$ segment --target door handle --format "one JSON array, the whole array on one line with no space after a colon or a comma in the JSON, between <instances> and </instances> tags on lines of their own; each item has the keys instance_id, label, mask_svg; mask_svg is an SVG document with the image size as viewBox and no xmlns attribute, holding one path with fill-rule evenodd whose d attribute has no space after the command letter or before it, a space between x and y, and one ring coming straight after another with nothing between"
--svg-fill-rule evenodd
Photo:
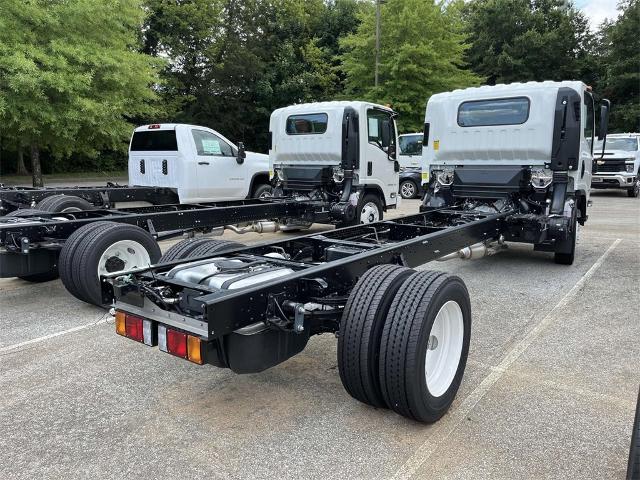
<instances>
[{"instance_id":1,"label":"door handle","mask_svg":"<svg viewBox=\"0 0 640 480\"><path fill-rule=\"evenodd\" d=\"M197 163L199 164L197 165L207 165L211 164L209 162L202 161Z\"/></svg>"}]
</instances>

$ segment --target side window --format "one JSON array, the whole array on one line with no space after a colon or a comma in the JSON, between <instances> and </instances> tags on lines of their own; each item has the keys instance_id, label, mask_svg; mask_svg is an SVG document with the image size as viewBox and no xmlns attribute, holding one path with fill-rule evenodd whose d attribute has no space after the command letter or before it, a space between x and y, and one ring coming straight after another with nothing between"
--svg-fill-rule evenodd
<instances>
[{"instance_id":1,"label":"side window","mask_svg":"<svg viewBox=\"0 0 640 480\"><path fill-rule=\"evenodd\" d=\"M594 121L594 103L592 95L585 91L584 102L586 107L585 110L586 111L585 122L583 126L583 132L585 140L587 141L591 148L591 152L593 152Z\"/></svg>"},{"instance_id":2,"label":"side window","mask_svg":"<svg viewBox=\"0 0 640 480\"><path fill-rule=\"evenodd\" d=\"M192 130L193 139L196 145L197 154L201 156L233 156L232 148L229 144L213 133L201 130Z\"/></svg>"},{"instance_id":3,"label":"side window","mask_svg":"<svg viewBox=\"0 0 640 480\"><path fill-rule=\"evenodd\" d=\"M529 115L530 102L528 98L524 97L514 97L516 98L496 99L469 101L461 103L458 110L458 125L462 127L494 126L505 125L516 125L525 123Z\"/></svg>"},{"instance_id":4,"label":"side window","mask_svg":"<svg viewBox=\"0 0 640 480\"><path fill-rule=\"evenodd\" d=\"M317 114L310 114L292 115L287 118L286 125L286 133L289 135L297 135L320 134L326 133L328 121L328 115L325 113L319 113Z\"/></svg>"},{"instance_id":5,"label":"side window","mask_svg":"<svg viewBox=\"0 0 640 480\"><path fill-rule=\"evenodd\" d=\"M395 145L396 132L395 131L395 125L391 114L381 110L369 109L367 112L368 142L377 146L387 152L389 146Z\"/></svg>"},{"instance_id":6,"label":"side window","mask_svg":"<svg viewBox=\"0 0 640 480\"><path fill-rule=\"evenodd\" d=\"M399 138L400 148L400 153L404 155L421 155L422 151L423 135L406 135Z\"/></svg>"}]
</instances>

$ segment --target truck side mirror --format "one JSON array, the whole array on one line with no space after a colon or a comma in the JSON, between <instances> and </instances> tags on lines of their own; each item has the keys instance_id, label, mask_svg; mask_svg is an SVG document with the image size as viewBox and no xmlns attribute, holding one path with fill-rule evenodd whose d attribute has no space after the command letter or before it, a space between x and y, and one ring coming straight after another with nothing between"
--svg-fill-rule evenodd
<instances>
[{"instance_id":1,"label":"truck side mirror","mask_svg":"<svg viewBox=\"0 0 640 480\"><path fill-rule=\"evenodd\" d=\"M238 164L243 164L246 157L246 154L244 144L243 142L238 142L237 149L237 156L236 160Z\"/></svg>"},{"instance_id":2,"label":"truck side mirror","mask_svg":"<svg viewBox=\"0 0 640 480\"><path fill-rule=\"evenodd\" d=\"M381 135L382 147L385 148L390 146L391 134L391 124L389 120L383 120L381 126Z\"/></svg>"},{"instance_id":3,"label":"truck side mirror","mask_svg":"<svg viewBox=\"0 0 640 480\"><path fill-rule=\"evenodd\" d=\"M387 151L389 160L395 161L396 159L396 145L393 143L388 146Z\"/></svg>"}]
</instances>

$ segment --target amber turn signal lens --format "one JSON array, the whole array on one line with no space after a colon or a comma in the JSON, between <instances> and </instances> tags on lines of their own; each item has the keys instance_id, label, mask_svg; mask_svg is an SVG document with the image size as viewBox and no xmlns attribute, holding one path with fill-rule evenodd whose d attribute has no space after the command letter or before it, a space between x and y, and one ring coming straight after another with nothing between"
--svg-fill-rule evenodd
<instances>
[{"instance_id":1,"label":"amber turn signal lens","mask_svg":"<svg viewBox=\"0 0 640 480\"><path fill-rule=\"evenodd\" d=\"M126 336L126 324L125 320L126 316L124 312L118 311L117 311L115 315L115 319L116 333L123 336Z\"/></svg>"},{"instance_id":2,"label":"amber turn signal lens","mask_svg":"<svg viewBox=\"0 0 640 480\"><path fill-rule=\"evenodd\" d=\"M194 363L202 365L203 361L201 351L201 343L200 338L188 335L187 340L188 360Z\"/></svg>"}]
</instances>

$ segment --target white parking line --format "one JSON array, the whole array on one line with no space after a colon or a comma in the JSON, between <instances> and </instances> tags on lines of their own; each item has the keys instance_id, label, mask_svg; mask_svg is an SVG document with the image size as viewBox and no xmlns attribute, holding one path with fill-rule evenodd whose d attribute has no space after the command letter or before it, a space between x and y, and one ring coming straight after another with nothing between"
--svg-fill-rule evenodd
<instances>
[{"instance_id":1,"label":"white parking line","mask_svg":"<svg viewBox=\"0 0 640 480\"><path fill-rule=\"evenodd\" d=\"M470 412L507 370L526 350L541 333L549 325L557 318L557 313L575 297L590 277L596 272L606 259L622 240L618 237L608 248L604 253L552 309L525 337L513 346L503 359L479 385L471 393L460 406L436 424L429 437L394 474L391 478L395 480L405 480L411 478L416 472L432 455L439 447L467 417Z\"/></svg>"},{"instance_id":2,"label":"white parking line","mask_svg":"<svg viewBox=\"0 0 640 480\"><path fill-rule=\"evenodd\" d=\"M53 338L83 330L95 326L106 323L111 317L106 313L101 319L96 322L75 327L62 331L39 337L29 340L0 348L0 355L4 355L6 353L12 352L26 346L45 341Z\"/></svg>"}]
</instances>

